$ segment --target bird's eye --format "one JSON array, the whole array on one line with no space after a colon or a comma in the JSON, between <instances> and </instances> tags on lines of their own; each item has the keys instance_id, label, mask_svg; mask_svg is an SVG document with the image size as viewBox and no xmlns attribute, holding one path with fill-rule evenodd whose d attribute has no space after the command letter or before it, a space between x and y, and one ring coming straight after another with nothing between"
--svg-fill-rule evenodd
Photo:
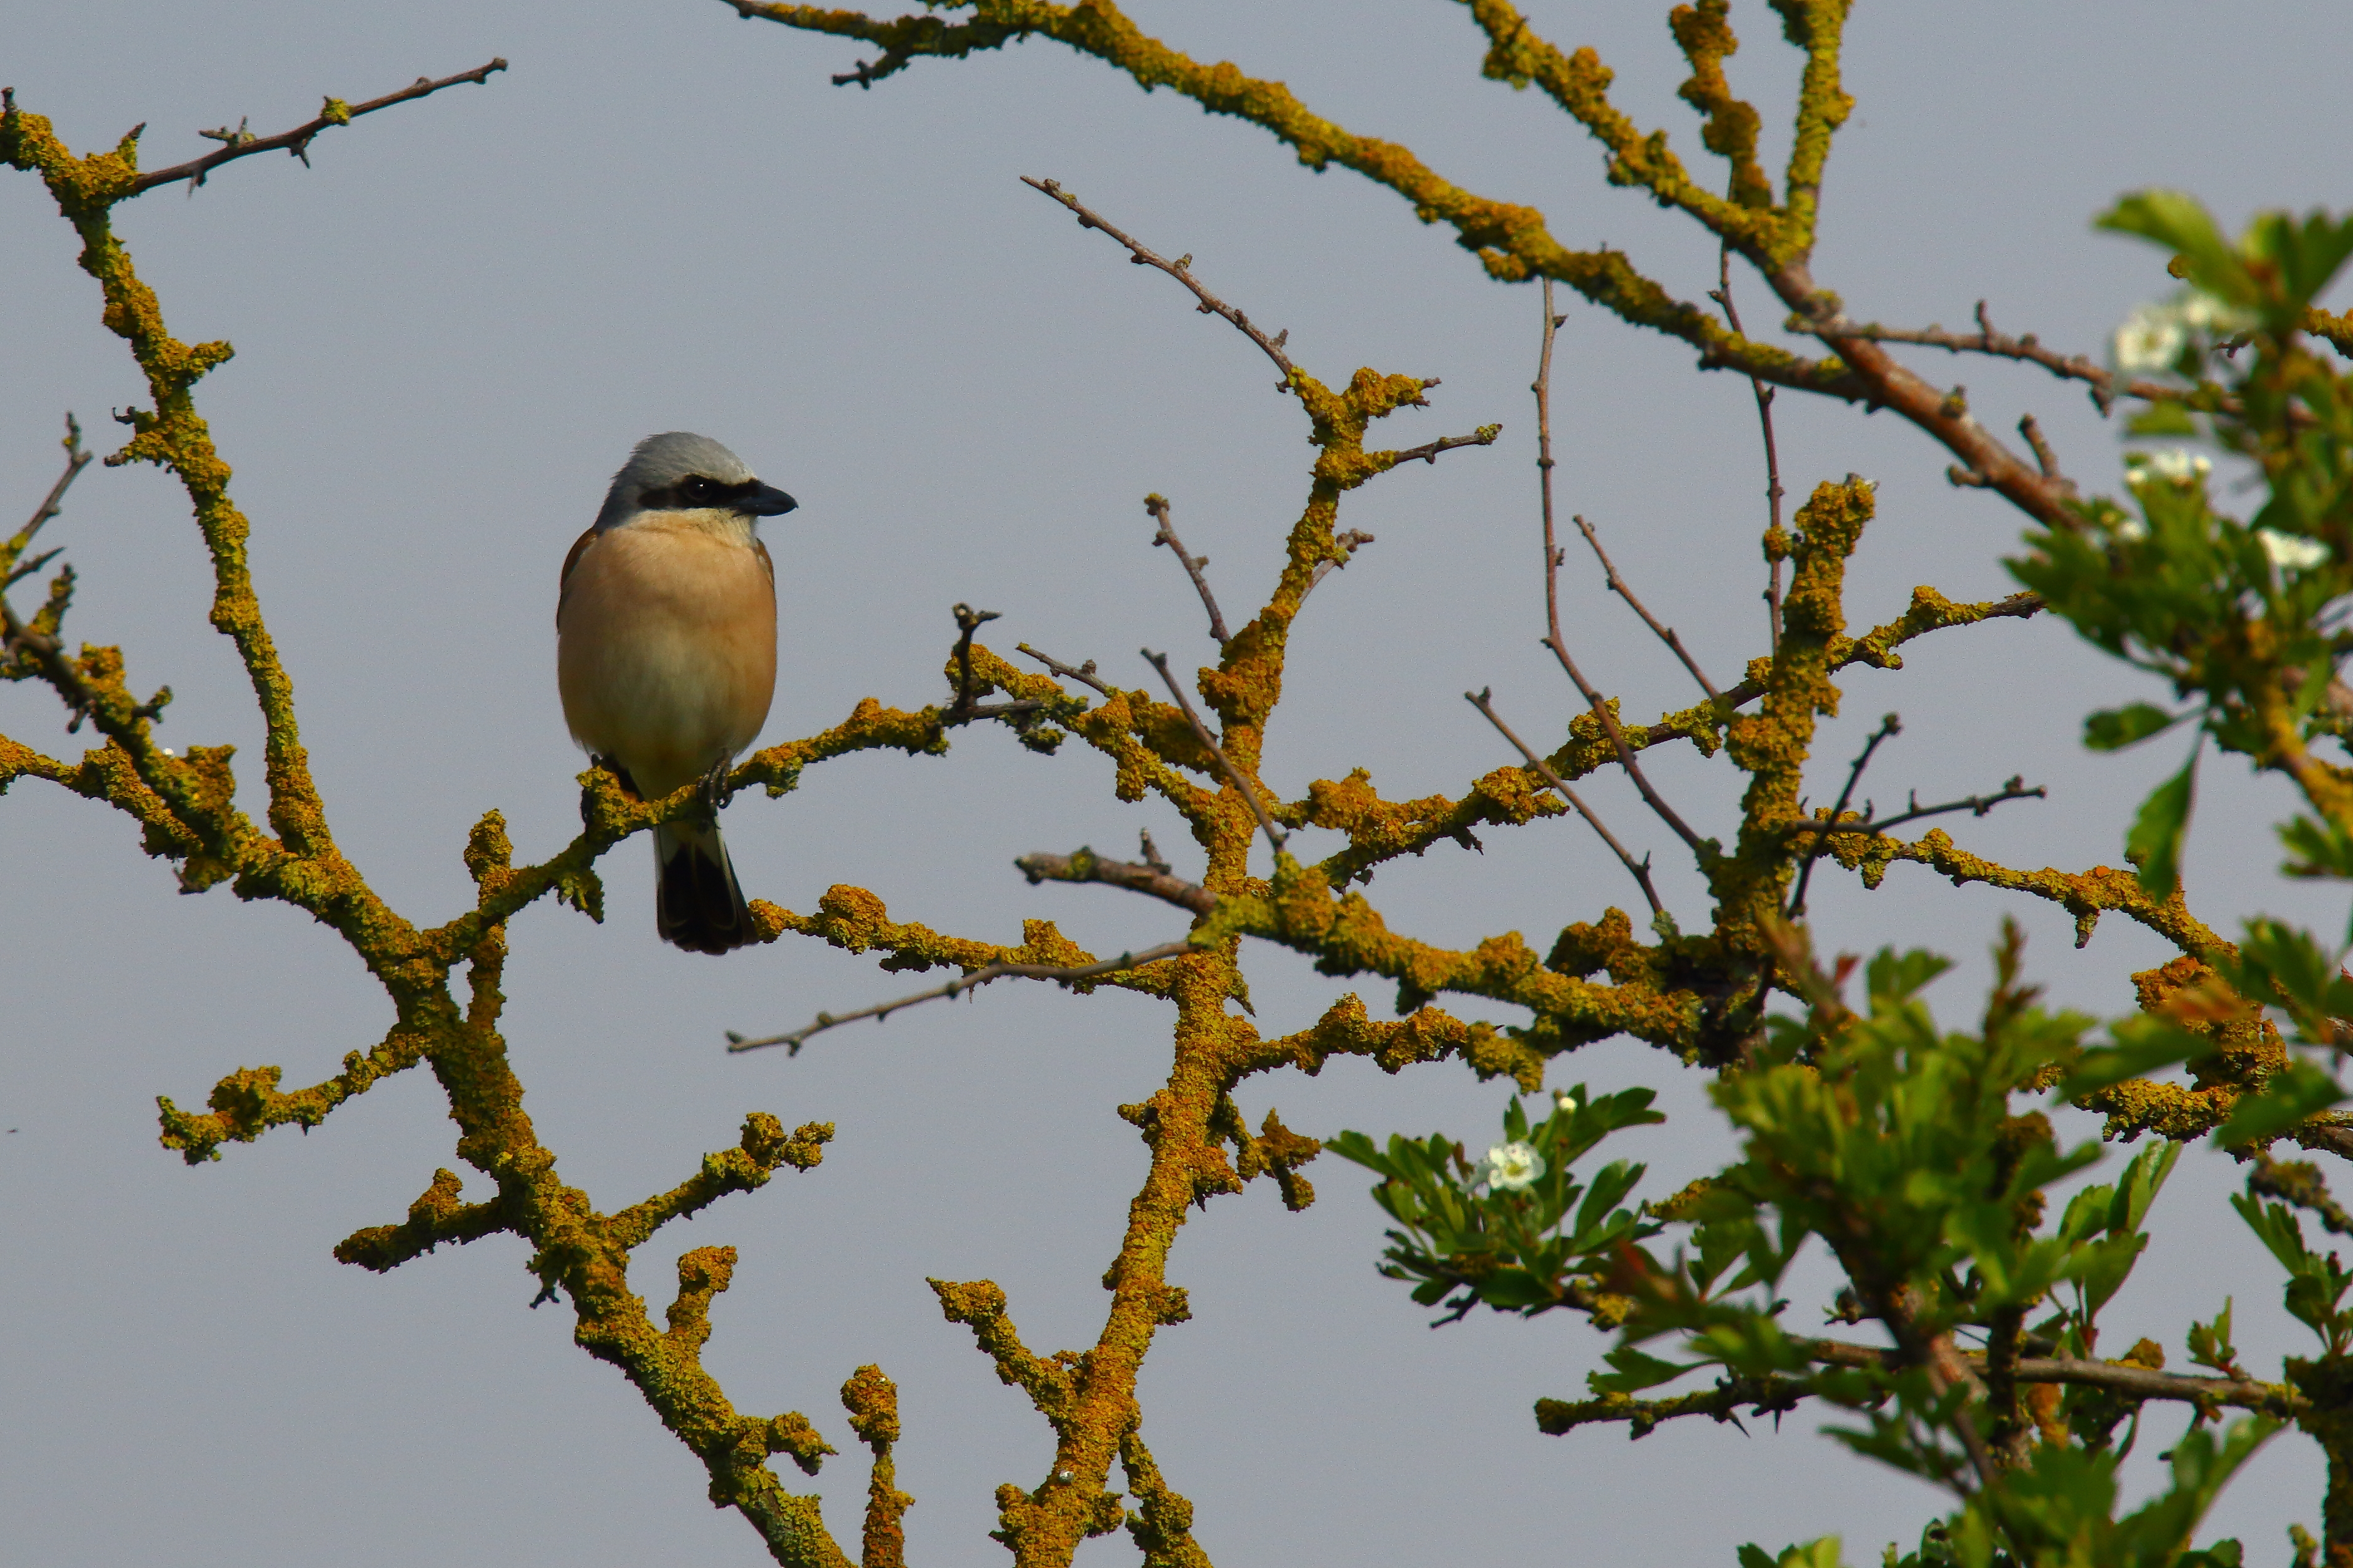
<instances>
[{"instance_id":1,"label":"bird's eye","mask_svg":"<svg viewBox=\"0 0 2353 1568\"><path fill-rule=\"evenodd\" d=\"M715 501L721 498L721 488L715 481L704 477L697 476L686 479L681 487L688 499L698 503L708 504Z\"/></svg>"}]
</instances>

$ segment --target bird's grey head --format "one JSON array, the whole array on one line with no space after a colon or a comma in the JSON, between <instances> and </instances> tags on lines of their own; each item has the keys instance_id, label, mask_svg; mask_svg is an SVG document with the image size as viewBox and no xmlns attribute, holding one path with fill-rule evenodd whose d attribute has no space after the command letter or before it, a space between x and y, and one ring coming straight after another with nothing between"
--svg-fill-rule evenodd
<instances>
[{"instance_id":1,"label":"bird's grey head","mask_svg":"<svg viewBox=\"0 0 2353 1568\"><path fill-rule=\"evenodd\" d=\"M595 528L602 533L648 511L723 510L747 517L777 515L794 510L797 503L783 491L761 482L733 451L709 437L687 432L667 432L640 440L613 480Z\"/></svg>"}]
</instances>

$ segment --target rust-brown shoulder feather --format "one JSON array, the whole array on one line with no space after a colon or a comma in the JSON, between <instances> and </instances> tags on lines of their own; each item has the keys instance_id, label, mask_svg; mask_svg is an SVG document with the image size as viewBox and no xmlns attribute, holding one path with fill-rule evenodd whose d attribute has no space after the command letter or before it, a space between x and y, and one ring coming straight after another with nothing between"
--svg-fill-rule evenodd
<instances>
[{"instance_id":1,"label":"rust-brown shoulder feather","mask_svg":"<svg viewBox=\"0 0 2353 1568\"><path fill-rule=\"evenodd\" d=\"M592 526L581 535L569 551L564 563L559 582L559 601L556 612L557 619L560 627L564 605L564 597L573 570L583 554L596 536L596 530Z\"/></svg>"}]
</instances>

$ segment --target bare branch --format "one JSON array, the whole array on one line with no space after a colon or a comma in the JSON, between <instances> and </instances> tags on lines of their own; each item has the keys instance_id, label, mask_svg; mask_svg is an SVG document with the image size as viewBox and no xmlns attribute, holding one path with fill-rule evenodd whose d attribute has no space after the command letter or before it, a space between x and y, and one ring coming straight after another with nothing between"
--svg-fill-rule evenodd
<instances>
[{"instance_id":1,"label":"bare branch","mask_svg":"<svg viewBox=\"0 0 2353 1568\"><path fill-rule=\"evenodd\" d=\"M1145 648L1141 654L1157 669L1202 745L1208 750L1252 810L1274 850L1279 854L1284 847L1286 836L1278 831L1260 796L1223 752L1202 721L1170 669L1166 657Z\"/></svg>"},{"instance_id":2,"label":"bare branch","mask_svg":"<svg viewBox=\"0 0 2353 1568\"><path fill-rule=\"evenodd\" d=\"M1554 314L1551 279L1546 279L1542 296L1544 311L1538 375L1531 388L1537 405L1542 531L1546 574L1546 605L1548 636L1543 639L1588 702L1606 734L1610 738L1621 765L1653 811L1704 861L1709 853L1705 846L1653 790L1641 770L1615 717L1597 690L1588 685L1567 652L1559 624L1557 572L1566 553L1557 546L1555 522L1549 407L1549 381L1555 337L1562 318Z\"/></svg>"},{"instance_id":3,"label":"bare branch","mask_svg":"<svg viewBox=\"0 0 2353 1568\"><path fill-rule=\"evenodd\" d=\"M306 162L310 142L327 127L347 124L353 119L462 83L484 84L491 75L509 68L504 58L495 58L482 67L438 80L421 77L408 88L354 106L329 98L319 117L289 132L257 139L245 131L243 121L236 131L222 129L198 134L226 142L220 152L140 176L128 194L134 196L168 184L188 179L192 189L204 184L209 172L229 162L270 151L284 150Z\"/></svg>"},{"instance_id":4,"label":"bare branch","mask_svg":"<svg viewBox=\"0 0 2353 1568\"><path fill-rule=\"evenodd\" d=\"M1055 676L1082 682L1107 697L1112 694L1112 689L1096 676L1097 662L1090 658L1082 667L1071 668L1024 643L1016 645L1018 651L1043 664Z\"/></svg>"},{"instance_id":5,"label":"bare branch","mask_svg":"<svg viewBox=\"0 0 2353 1568\"><path fill-rule=\"evenodd\" d=\"M1230 637L1202 569L1209 563L1206 556L1190 556L1174 531L1170 520L1170 504L1166 498L1155 493L1145 497L1144 507L1158 526L1152 545L1169 547L1189 576L1208 615L1210 635L1222 648Z\"/></svg>"},{"instance_id":6,"label":"bare branch","mask_svg":"<svg viewBox=\"0 0 2353 1568\"><path fill-rule=\"evenodd\" d=\"M1722 695L1684 647L1674 630L1661 624L1635 596L1616 572L1613 563L1599 542L1597 531L1581 514L1571 517L1604 569L1606 586L1624 599L1646 625L1665 643L1711 699L1719 700Z\"/></svg>"},{"instance_id":7,"label":"bare branch","mask_svg":"<svg viewBox=\"0 0 2353 1568\"><path fill-rule=\"evenodd\" d=\"M937 987L839 1016L820 1012L811 1024L793 1032L750 1039L732 1031L727 1033L729 1053L735 1054L781 1044L788 1047L788 1056L796 1055L807 1039L828 1029L869 1016L880 1020L901 1009L932 1000L950 998L1000 977L1046 978L1060 982L1081 981L1138 967L1193 951L1187 942L1179 941L1137 952L1124 952L1116 958L1080 966L992 963Z\"/></svg>"},{"instance_id":8,"label":"bare branch","mask_svg":"<svg viewBox=\"0 0 2353 1568\"><path fill-rule=\"evenodd\" d=\"M972 644L979 626L1000 616L998 612L973 610L968 605L960 602L953 606L952 612L960 635L955 652L957 668L957 693L955 702L942 715L944 723L960 723L974 716L976 711L971 663Z\"/></svg>"},{"instance_id":9,"label":"bare branch","mask_svg":"<svg viewBox=\"0 0 2353 1568\"><path fill-rule=\"evenodd\" d=\"M1669 918L1651 881L1648 857L1638 862L1584 802L1556 773L1551 767L1518 737L1493 710L1490 702L1491 688L1463 695L1546 781L1582 816L1621 861L1641 888L1654 916Z\"/></svg>"},{"instance_id":10,"label":"bare branch","mask_svg":"<svg viewBox=\"0 0 2353 1568\"><path fill-rule=\"evenodd\" d=\"M1890 817L1877 820L1868 816L1850 823L1827 819L1793 823L1788 829L1792 833L1813 833L1822 836L1851 833L1883 834L1889 828L1924 818L1966 811L1981 818L2003 802L2031 798L2048 798L2046 786L2023 787L2021 775L2013 775L2000 791L1990 795L1968 796L1956 801L1923 807L1916 803L1916 791L1912 792L1907 810Z\"/></svg>"},{"instance_id":11,"label":"bare branch","mask_svg":"<svg viewBox=\"0 0 2353 1568\"><path fill-rule=\"evenodd\" d=\"M1799 316L1785 323L1786 330L1828 339L1841 338L1936 347L1952 353L1973 353L2039 364L2058 377L2087 383L2092 398L2105 416L2120 395L2153 402L2181 401L2184 390L2143 379L2125 380L2084 355L2064 355L2042 345L2036 333L2012 337L1991 328L1984 300L1976 305L1977 333L1957 333L1936 325L1915 330L1886 328L1876 323L1857 323L1841 317L1828 321L1810 322Z\"/></svg>"},{"instance_id":12,"label":"bare branch","mask_svg":"<svg viewBox=\"0 0 2353 1568\"><path fill-rule=\"evenodd\" d=\"M2032 452L2042 471L2046 478L2065 482L2073 489L2073 481L2067 481L2060 469L2055 454L2044 437L2035 417L2031 413L2021 416L2018 428Z\"/></svg>"},{"instance_id":13,"label":"bare branch","mask_svg":"<svg viewBox=\"0 0 2353 1568\"><path fill-rule=\"evenodd\" d=\"M1048 880L1075 883L1099 883L1141 892L1204 916L1214 910L1217 896L1198 884L1175 876L1167 863L1160 861L1146 832L1143 849L1148 859L1141 864L1103 858L1085 846L1069 857L1039 852L1016 858L1014 865L1033 886Z\"/></svg>"},{"instance_id":14,"label":"bare branch","mask_svg":"<svg viewBox=\"0 0 2353 1568\"><path fill-rule=\"evenodd\" d=\"M47 521L60 514L63 497L82 470L93 460L95 456L81 447L78 419L69 412L65 416L67 433L61 443L68 457L65 468L27 522L0 548L0 578L11 584L38 568L38 563L19 571L15 564Z\"/></svg>"},{"instance_id":15,"label":"bare branch","mask_svg":"<svg viewBox=\"0 0 2353 1568\"><path fill-rule=\"evenodd\" d=\"M1282 351L1288 336L1287 330L1270 338L1240 311L1213 296L1190 274L1190 254L1171 262L1146 247L1082 205L1054 180L1020 176L1023 183L1058 201L1075 215L1082 227L1100 230L1128 248L1132 263L1152 267L1176 279L1197 297L1198 312L1221 316L1248 336L1282 373L1283 380L1276 389L1287 392L1298 372Z\"/></svg>"},{"instance_id":16,"label":"bare branch","mask_svg":"<svg viewBox=\"0 0 2353 1568\"><path fill-rule=\"evenodd\" d=\"M1873 753L1883 742L1901 732L1900 716L1892 712L1883 715L1881 725L1870 735L1863 749L1852 764L1849 777L1827 820L1835 824L1846 808ZM1806 910L1805 898L1813 865L1826 849L1826 837L1818 831L1803 862L1788 908L1789 919L1800 918Z\"/></svg>"},{"instance_id":17,"label":"bare branch","mask_svg":"<svg viewBox=\"0 0 2353 1568\"><path fill-rule=\"evenodd\" d=\"M1785 493L1778 472L1777 442L1772 413L1775 391L1752 374L1749 378L1758 411L1767 468L1768 538L1777 539L1781 535L1781 507ZM1768 606L1771 653L1778 656L1781 632L1781 557L1768 550L1769 584L1764 595ZM1720 247L1718 289L1709 294L1721 306L1735 334L1746 338L1732 294L1729 263L1731 245L1728 237Z\"/></svg>"},{"instance_id":18,"label":"bare branch","mask_svg":"<svg viewBox=\"0 0 2353 1568\"><path fill-rule=\"evenodd\" d=\"M1499 423L1478 426L1470 436L1442 437L1419 447L1387 454L1398 467L1417 458L1433 466L1437 456L1443 452L1465 447L1493 445L1504 428ZM1438 384L1433 379L1426 384Z\"/></svg>"}]
</instances>

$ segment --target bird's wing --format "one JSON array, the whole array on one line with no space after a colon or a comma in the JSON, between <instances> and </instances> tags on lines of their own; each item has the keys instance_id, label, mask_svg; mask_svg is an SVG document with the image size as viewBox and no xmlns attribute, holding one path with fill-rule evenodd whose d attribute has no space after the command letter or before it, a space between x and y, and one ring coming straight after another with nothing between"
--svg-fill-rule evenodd
<instances>
[{"instance_id":1,"label":"bird's wing","mask_svg":"<svg viewBox=\"0 0 2353 1568\"><path fill-rule=\"evenodd\" d=\"M772 558L765 542L754 537L753 547L767 576L772 592L775 584L775 570ZM575 556L579 549L576 545L575 551Z\"/></svg>"},{"instance_id":2,"label":"bird's wing","mask_svg":"<svg viewBox=\"0 0 2353 1568\"><path fill-rule=\"evenodd\" d=\"M569 577L581 556L597 535L594 525L583 533L571 548L564 563L559 582L559 600L556 615L560 627L564 604L564 594L568 585Z\"/></svg>"}]
</instances>

